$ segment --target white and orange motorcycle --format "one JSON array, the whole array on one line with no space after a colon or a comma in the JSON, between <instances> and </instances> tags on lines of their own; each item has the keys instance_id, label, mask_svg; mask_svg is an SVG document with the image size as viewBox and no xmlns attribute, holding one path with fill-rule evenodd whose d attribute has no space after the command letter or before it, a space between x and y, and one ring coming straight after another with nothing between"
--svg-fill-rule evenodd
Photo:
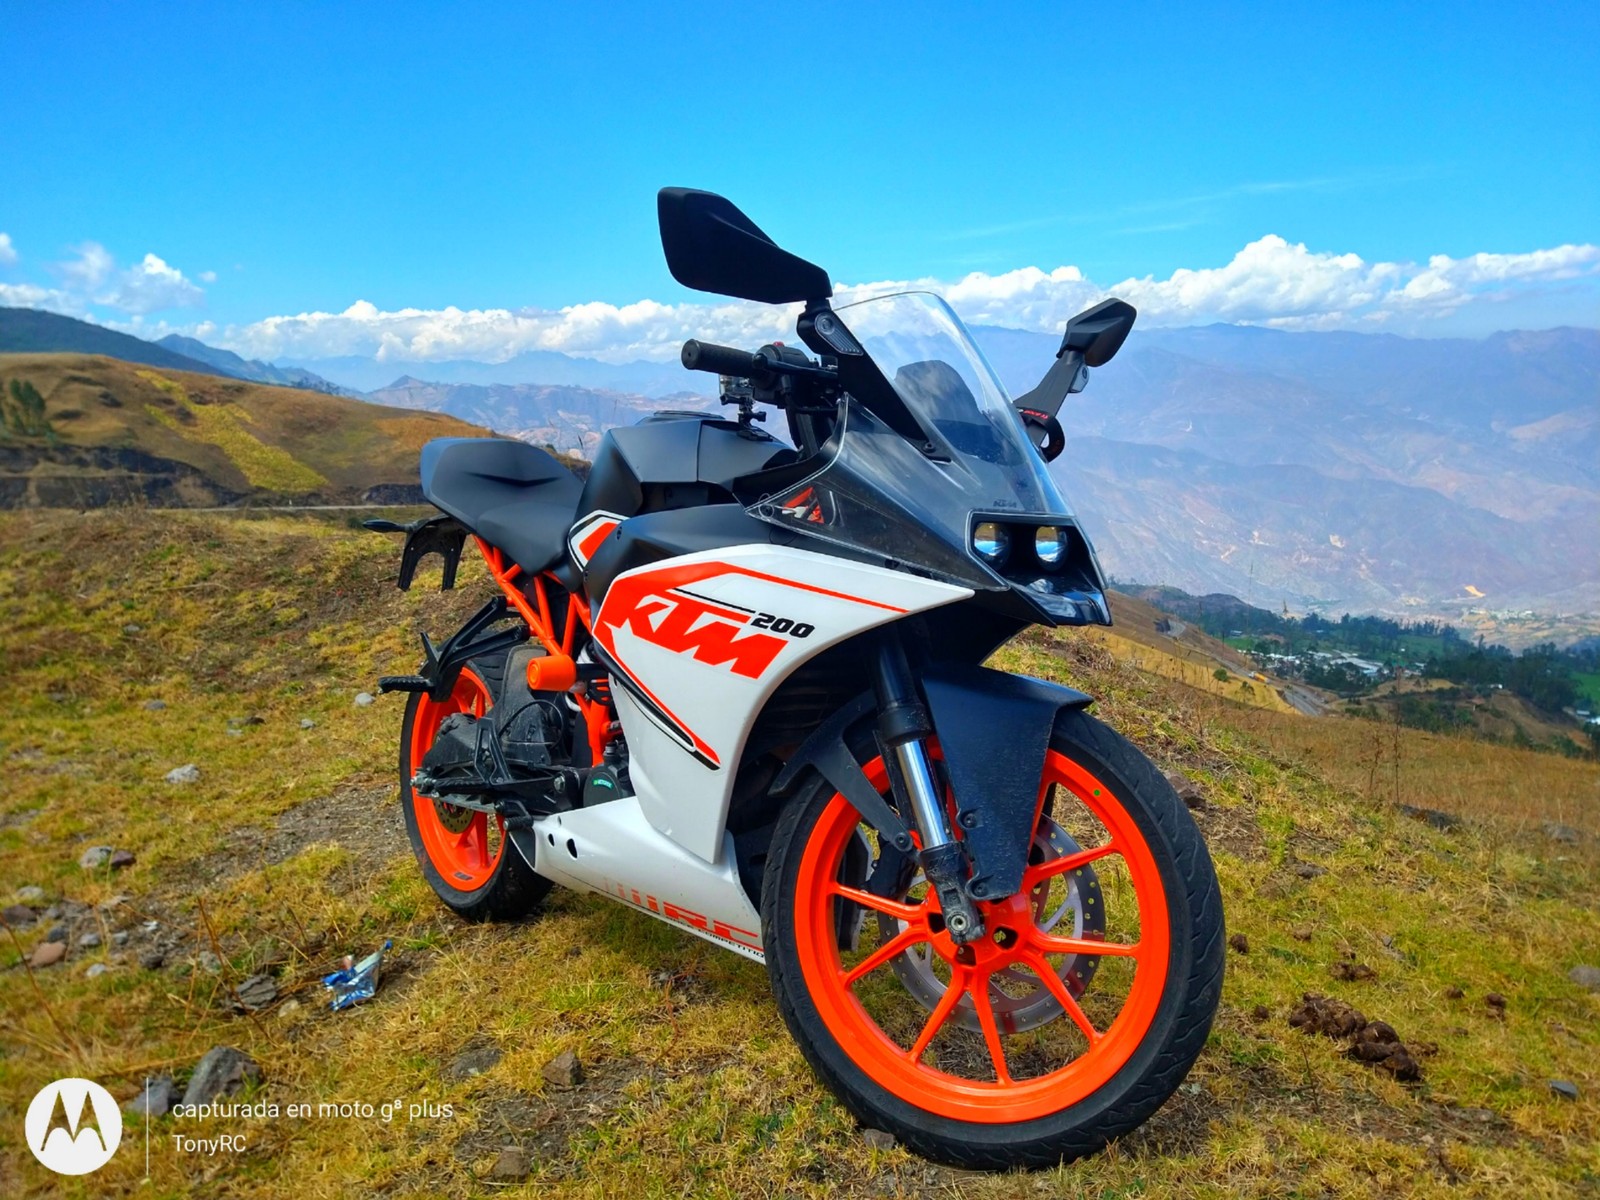
<instances>
[{"instance_id":1,"label":"white and orange motorcycle","mask_svg":"<svg viewBox=\"0 0 1600 1200\"><path fill-rule=\"evenodd\" d=\"M426 878L448 906L469 919L522 917L554 883L594 891L765 964L783 1017L817 1074L864 1123L888 1130L923 1156L968 1167L1038 1166L1090 1153L1145 1121L1176 1088L1203 1047L1220 997L1224 919L1211 859L1185 807L1143 754L1088 713L1089 695L981 665L1024 627L1110 623L1099 566L1045 464L1062 446L1056 410L1124 341L1134 310L1112 299L1069 321L1059 355L1035 390L1013 403L951 309L928 293L891 294L834 309L827 272L779 248L730 202L706 192L665 188L658 199L662 239L672 276L692 288L770 304L801 304L797 347L775 343L752 352L688 341L683 365L717 374L733 416L669 411L606 433L585 480L539 448L509 439L444 439L423 449L421 488L443 515L378 530L407 533L398 585L409 588L420 557L441 554L448 588L470 536L501 592L442 644L425 638L422 668L380 684L410 694L398 750L401 799L411 841ZM785 413L788 441L757 428L765 405Z\"/></svg>"}]
</instances>

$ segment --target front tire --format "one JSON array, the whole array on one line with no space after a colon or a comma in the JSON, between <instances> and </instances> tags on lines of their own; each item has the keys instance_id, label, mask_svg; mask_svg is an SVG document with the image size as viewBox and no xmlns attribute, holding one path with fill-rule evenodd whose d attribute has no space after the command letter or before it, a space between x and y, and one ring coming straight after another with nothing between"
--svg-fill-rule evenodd
<instances>
[{"instance_id":1,"label":"front tire","mask_svg":"<svg viewBox=\"0 0 1600 1200\"><path fill-rule=\"evenodd\" d=\"M463 712L482 718L503 692L502 663L477 658L461 670L450 698L438 702L425 693L412 693L406 709L399 750L399 768L401 803L408 837L426 880L446 905L468 921L511 920L530 914L552 885L528 866L506 835L503 818L435 801L414 792L410 782L434 741L441 723L450 715Z\"/></svg>"},{"instance_id":2,"label":"front tire","mask_svg":"<svg viewBox=\"0 0 1600 1200\"><path fill-rule=\"evenodd\" d=\"M864 1124L884 1129L927 1158L966 1168L1044 1167L1095 1152L1148 1119L1177 1088L1203 1047L1221 994L1224 935L1220 893L1208 852L1192 819L1164 777L1127 740L1079 710L1058 717L1040 786L1039 830L1021 894L982 905L985 938L958 948L944 930L936 899L912 864L881 845L850 803L814 775L784 812L774 836L763 882L762 915L769 976L786 1023L814 1070ZM889 791L881 758L864 766L875 787ZM1037 1013L1044 1003L1055 1019L1012 1021L1011 1012ZM1069 911L1075 915L1071 937L1061 936L1059 923Z\"/></svg>"}]
</instances>

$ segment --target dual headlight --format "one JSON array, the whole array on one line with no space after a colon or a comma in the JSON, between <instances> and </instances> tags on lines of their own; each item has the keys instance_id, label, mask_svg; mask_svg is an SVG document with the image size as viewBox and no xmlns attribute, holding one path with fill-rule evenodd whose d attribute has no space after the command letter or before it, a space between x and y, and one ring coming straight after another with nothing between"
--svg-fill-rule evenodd
<instances>
[{"instance_id":1,"label":"dual headlight","mask_svg":"<svg viewBox=\"0 0 1600 1200\"><path fill-rule=\"evenodd\" d=\"M979 557L992 566L998 566L1006 562L1012 552L1014 538L1026 538L1027 527L1014 527L994 521L980 521L973 528L973 546ZM1063 527L1046 525L1033 528L1033 552L1039 563L1047 570L1056 568L1065 560L1068 548L1068 530Z\"/></svg>"}]
</instances>

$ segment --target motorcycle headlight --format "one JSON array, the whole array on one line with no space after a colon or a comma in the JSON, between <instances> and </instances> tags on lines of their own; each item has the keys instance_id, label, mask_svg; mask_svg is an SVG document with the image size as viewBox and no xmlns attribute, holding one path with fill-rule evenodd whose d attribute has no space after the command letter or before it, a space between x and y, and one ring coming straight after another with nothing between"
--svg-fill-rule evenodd
<instances>
[{"instance_id":1,"label":"motorcycle headlight","mask_svg":"<svg viewBox=\"0 0 1600 1200\"><path fill-rule=\"evenodd\" d=\"M1048 568L1054 568L1064 560L1068 546L1067 530L1053 526L1042 526L1036 530L1034 546L1036 554L1041 564Z\"/></svg>"},{"instance_id":2,"label":"motorcycle headlight","mask_svg":"<svg viewBox=\"0 0 1600 1200\"><path fill-rule=\"evenodd\" d=\"M973 536L973 545L980 557L992 564L998 564L1004 560L1010 548L1010 534L1005 526L995 522L985 521L975 525Z\"/></svg>"}]
</instances>

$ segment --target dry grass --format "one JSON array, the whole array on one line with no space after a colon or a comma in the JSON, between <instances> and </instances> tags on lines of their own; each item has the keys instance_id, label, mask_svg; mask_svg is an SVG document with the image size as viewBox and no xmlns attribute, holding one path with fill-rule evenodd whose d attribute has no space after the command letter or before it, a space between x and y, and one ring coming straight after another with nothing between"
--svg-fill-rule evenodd
<instances>
[{"instance_id":1,"label":"dry grass","mask_svg":"<svg viewBox=\"0 0 1600 1200\"><path fill-rule=\"evenodd\" d=\"M1361 765L1374 724L1294 718L1233 705L1134 670L1082 636L1030 637L1000 656L1005 666L1064 678L1103 697L1098 710L1160 762L1198 779L1209 799L1198 818L1214 849L1233 929L1248 934L1250 953L1232 955L1217 1029L1189 1082L1145 1128L1096 1159L1027 1178L963 1176L869 1145L807 1070L777 1017L760 968L598 898L559 893L536 921L506 928L464 927L436 904L408 858L391 789L397 700L357 709L350 700L381 671L410 668L416 623L438 629L482 596L478 573L463 571L465 596L392 590L394 547L340 525L306 520L102 513L0 517L0 597L13 696L0 737L0 900L25 883L91 906L82 921L133 934L127 948L81 950L29 980L7 938L0 946L0 1130L17 1131L28 1097L51 1077L88 1074L128 1098L149 1071L186 1069L213 1043L247 1048L266 1071L263 1101L450 1104L452 1117L153 1121L152 1182L143 1185L142 1124L129 1121L125 1150L87 1181L48 1178L7 1132L0 1193L11 1195L165 1195L975 1196L1570 1195L1600 1183L1600 1000L1565 979L1576 962L1600 963L1600 897L1592 764L1401 733L1402 799L1472 815L1472 823L1447 834L1402 817ZM1286 1026L1287 1008L1306 990L1336 994L1437 1049L1419 1086L1398 1085ZM341 954L388 938L395 939L389 976L374 1003L337 1015L323 1010L314 980ZM274 972L285 1000L253 1018L227 1008L229 986L259 969ZM210 1157L175 1151L172 1133L244 1132L247 1151ZM102 842L135 849L139 863L118 876L79 870L82 847ZM531 1152L535 1176L507 1189L485 1175L503 1144ZM564 1048L579 1052L589 1079L565 1093L541 1080L540 1066ZM1550 842L1526 827L1544 811L1587 829L1582 846ZM1376 968L1375 981L1338 983L1328 966L1348 953ZM136 955L155 939L170 939L169 966L143 970ZM204 775L185 789L163 783L167 769L193 760ZM188 965L213 943L225 961L217 974ZM1577 1103L1553 1096L1548 1078L1577 1082ZM481 1075L459 1070L466 1049L486 1051ZM230 737L226 718L254 713L265 719ZM1502 1022L1482 1002L1491 989L1509 998ZM1525 799L1501 806L1515 780L1526 781ZM24 950L43 935L42 925L17 933Z\"/></svg>"}]
</instances>

